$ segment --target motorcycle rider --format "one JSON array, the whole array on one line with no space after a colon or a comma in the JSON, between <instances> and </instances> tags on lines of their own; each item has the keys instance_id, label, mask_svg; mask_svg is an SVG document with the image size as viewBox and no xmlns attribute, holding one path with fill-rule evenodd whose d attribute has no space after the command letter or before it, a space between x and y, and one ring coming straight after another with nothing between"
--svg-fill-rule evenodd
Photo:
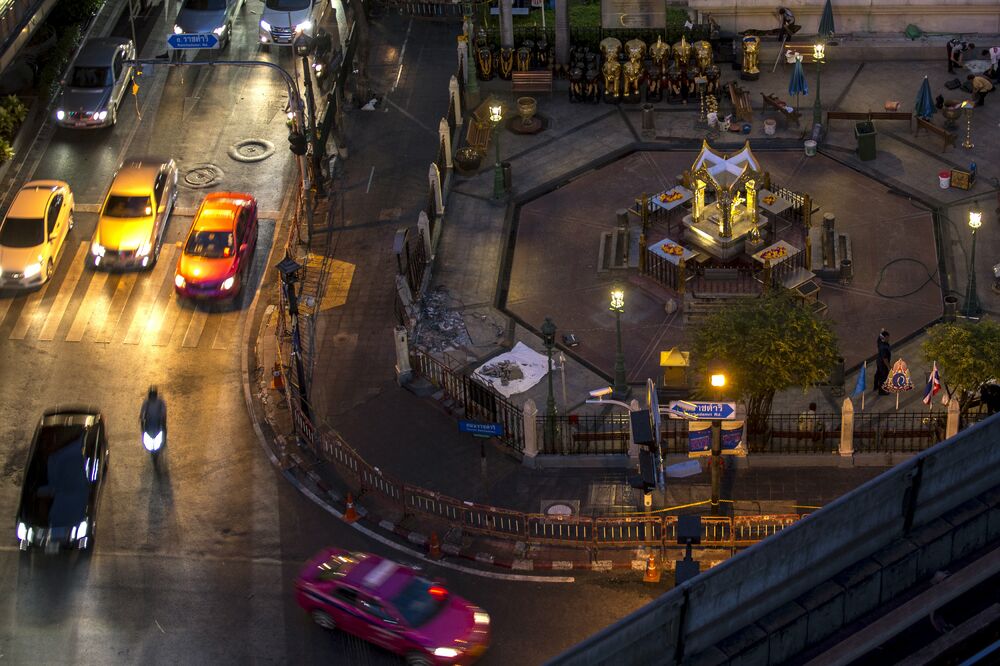
<instances>
[{"instance_id":1,"label":"motorcycle rider","mask_svg":"<svg viewBox=\"0 0 1000 666\"><path fill-rule=\"evenodd\" d=\"M161 424L165 437L167 409L164 401L159 395L156 386L150 386L146 397L142 405L140 413L140 424L145 432L147 422L157 423Z\"/></svg>"}]
</instances>

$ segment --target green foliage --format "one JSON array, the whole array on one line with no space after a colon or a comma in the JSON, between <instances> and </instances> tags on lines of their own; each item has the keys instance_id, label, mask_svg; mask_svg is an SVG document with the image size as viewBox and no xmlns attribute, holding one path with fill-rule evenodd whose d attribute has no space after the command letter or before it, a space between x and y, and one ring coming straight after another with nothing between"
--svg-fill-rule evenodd
<instances>
[{"instance_id":1,"label":"green foliage","mask_svg":"<svg viewBox=\"0 0 1000 666\"><path fill-rule=\"evenodd\" d=\"M11 144L4 138L0 137L0 164L12 158L14 154L13 148Z\"/></svg>"},{"instance_id":2,"label":"green foliage","mask_svg":"<svg viewBox=\"0 0 1000 666\"><path fill-rule=\"evenodd\" d=\"M8 141L12 141L20 125L27 116L27 108L15 95L9 95L0 102L0 138Z\"/></svg>"},{"instance_id":3,"label":"green foliage","mask_svg":"<svg viewBox=\"0 0 1000 666\"><path fill-rule=\"evenodd\" d=\"M56 92L59 79L67 66L80 40L81 31L80 26L71 26L63 29L55 46L46 57L45 64L40 74L39 92L42 97L47 99Z\"/></svg>"},{"instance_id":4,"label":"green foliage","mask_svg":"<svg viewBox=\"0 0 1000 666\"><path fill-rule=\"evenodd\" d=\"M785 295L773 295L767 297L746 299L711 316L696 333L693 344L695 367L704 372L708 363L717 359L725 368L729 379L725 397L742 399L747 405L748 419L751 429L762 425L769 414L774 393L795 386L810 387L825 381L838 356L837 340L829 324Z\"/></svg>"},{"instance_id":5,"label":"green foliage","mask_svg":"<svg viewBox=\"0 0 1000 666\"><path fill-rule=\"evenodd\" d=\"M105 0L61 0L53 9L46 22L57 28L78 26L87 22L96 15Z\"/></svg>"},{"instance_id":6,"label":"green foliage","mask_svg":"<svg viewBox=\"0 0 1000 666\"><path fill-rule=\"evenodd\" d=\"M936 361L943 382L959 398L961 407L964 411L982 384L992 379L1000 379L1000 324L989 320L983 320L976 324L966 322L938 324L927 330L927 337L922 346L923 355L928 365Z\"/></svg>"}]
</instances>

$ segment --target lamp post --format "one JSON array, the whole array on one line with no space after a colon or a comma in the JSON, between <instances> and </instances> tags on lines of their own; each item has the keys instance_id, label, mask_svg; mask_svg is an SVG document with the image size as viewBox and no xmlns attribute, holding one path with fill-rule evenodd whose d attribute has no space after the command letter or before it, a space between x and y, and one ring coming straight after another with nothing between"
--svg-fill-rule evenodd
<instances>
[{"instance_id":1,"label":"lamp post","mask_svg":"<svg viewBox=\"0 0 1000 666\"><path fill-rule=\"evenodd\" d=\"M502 106L498 103L490 105L490 119L493 125L493 135L496 152L496 156L494 180L494 189L493 198L496 200L502 199L504 194L504 181L501 162L500 149L500 124L502 120Z\"/></svg>"},{"instance_id":2,"label":"lamp post","mask_svg":"<svg viewBox=\"0 0 1000 666\"><path fill-rule=\"evenodd\" d=\"M302 267L287 252L285 258L276 265L283 285L288 305L288 311L292 325L292 346L291 353L294 358L296 366L297 386L302 414L307 420L311 420L311 411L309 406L307 381L304 371L301 356L301 343L299 329L297 298L295 284L298 280L298 272Z\"/></svg>"},{"instance_id":3,"label":"lamp post","mask_svg":"<svg viewBox=\"0 0 1000 666\"><path fill-rule=\"evenodd\" d=\"M622 341L621 316L624 312L624 291L616 285L611 291L610 310L615 313L616 321L617 343L616 349L614 383L614 393L616 398L624 400L628 393L628 387L626 379L625 362Z\"/></svg>"},{"instance_id":4,"label":"lamp post","mask_svg":"<svg viewBox=\"0 0 1000 666\"><path fill-rule=\"evenodd\" d=\"M817 43L813 45L813 58L817 65L817 75L816 92L813 110L813 118L814 124L822 124L822 107L820 95L821 75L821 67L824 61L825 55L825 45L822 43Z\"/></svg>"},{"instance_id":5,"label":"lamp post","mask_svg":"<svg viewBox=\"0 0 1000 666\"><path fill-rule=\"evenodd\" d=\"M982 214L977 205L969 213L968 225L972 230L972 240L971 257L968 268L968 278L965 302L963 308L963 315L966 317L976 317L981 314L982 310L977 292L975 266L976 232L982 225L981 218Z\"/></svg>"},{"instance_id":6,"label":"lamp post","mask_svg":"<svg viewBox=\"0 0 1000 666\"><path fill-rule=\"evenodd\" d=\"M550 453L554 452L556 408L553 391L552 366L552 352L557 328L550 318L546 317L540 329L547 354L548 366L548 392L546 406L546 423L545 436L546 452Z\"/></svg>"},{"instance_id":7,"label":"lamp post","mask_svg":"<svg viewBox=\"0 0 1000 666\"><path fill-rule=\"evenodd\" d=\"M721 419L711 419L711 455L710 459L711 477L711 515L720 515L720 503L721 481L723 461L721 453ZM713 398L719 400L728 380L720 360L713 360L708 367Z\"/></svg>"},{"instance_id":8,"label":"lamp post","mask_svg":"<svg viewBox=\"0 0 1000 666\"><path fill-rule=\"evenodd\" d=\"M960 105L964 110L966 121L966 134L965 139L962 144L962 147L968 150L974 148L975 146L971 139L971 122L973 110L973 102L966 100Z\"/></svg>"}]
</instances>

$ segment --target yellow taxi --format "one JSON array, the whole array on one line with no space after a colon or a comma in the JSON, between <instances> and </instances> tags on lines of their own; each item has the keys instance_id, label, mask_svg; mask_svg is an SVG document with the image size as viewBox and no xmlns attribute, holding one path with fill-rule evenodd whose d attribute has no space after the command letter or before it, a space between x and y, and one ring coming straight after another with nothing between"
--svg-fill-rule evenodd
<instances>
[{"instance_id":1,"label":"yellow taxi","mask_svg":"<svg viewBox=\"0 0 1000 666\"><path fill-rule=\"evenodd\" d=\"M16 195L0 226L0 288L29 288L44 284L52 275L69 231L73 225L74 198L69 185L65 182L53 180L38 180L26 183Z\"/></svg>"},{"instance_id":2,"label":"yellow taxi","mask_svg":"<svg viewBox=\"0 0 1000 666\"><path fill-rule=\"evenodd\" d=\"M114 177L100 212L100 216L91 244L88 262L92 267L107 269L151 268L155 264L162 246L163 237L177 196L177 167L172 159L143 158L128 160L120 166Z\"/></svg>"}]
</instances>

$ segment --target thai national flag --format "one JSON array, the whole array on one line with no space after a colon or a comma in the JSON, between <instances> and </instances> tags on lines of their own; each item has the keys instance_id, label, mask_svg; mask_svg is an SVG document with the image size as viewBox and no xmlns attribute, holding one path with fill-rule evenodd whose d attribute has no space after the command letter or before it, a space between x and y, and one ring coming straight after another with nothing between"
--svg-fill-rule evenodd
<instances>
[{"instance_id":1,"label":"thai national flag","mask_svg":"<svg viewBox=\"0 0 1000 666\"><path fill-rule=\"evenodd\" d=\"M936 360L933 364L932 370L928 378L923 399L924 404L930 405L933 398L941 389L940 377L936 365Z\"/></svg>"}]
</instances>

